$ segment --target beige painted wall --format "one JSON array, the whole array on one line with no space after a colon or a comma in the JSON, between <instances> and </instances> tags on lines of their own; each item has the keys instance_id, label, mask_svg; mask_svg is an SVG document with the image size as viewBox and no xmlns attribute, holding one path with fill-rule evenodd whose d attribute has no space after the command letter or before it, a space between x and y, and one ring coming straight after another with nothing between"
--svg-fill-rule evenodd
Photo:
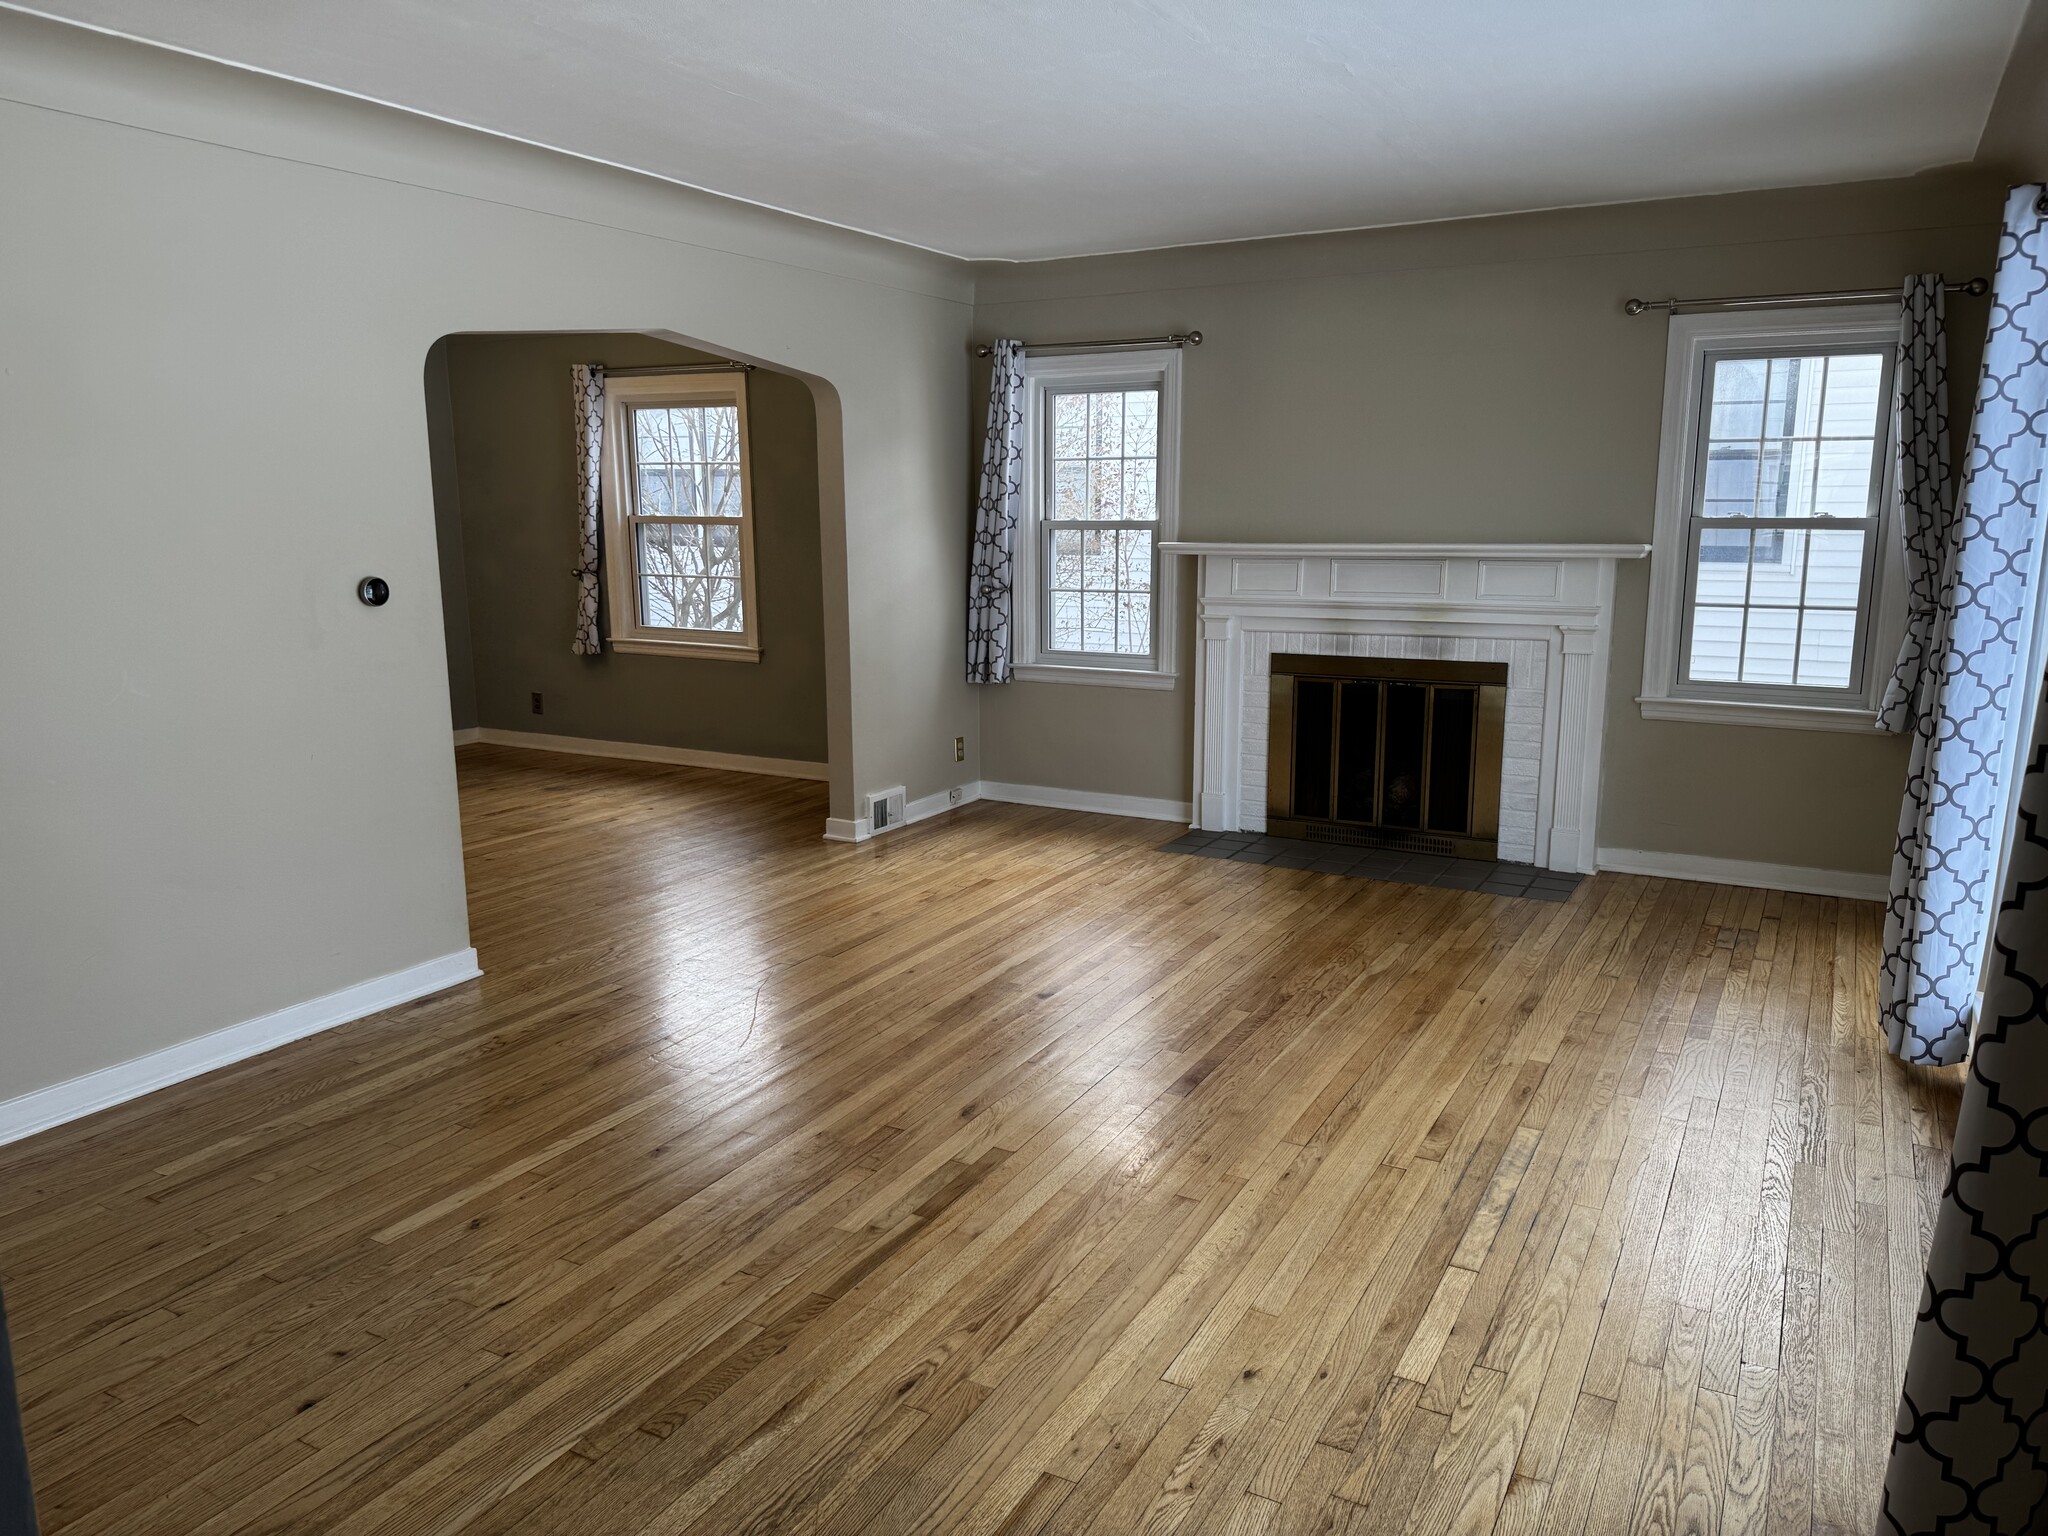
<instances>
[{"instance_id":1,"label":"beige painted wall","mask_svg":"<svg viewBox=\"0 0 2048 1536\"><path fill-rule=\"evenodd\" d=\"M422 369L433 341L451 332L652 330L800 374L818 393L830 748L834 809L850 816L856 791L902 782L917 796L978 775L976 702L958 667L970 288L953 263L370 106L6 12L0 14L0 336L0 518L7 556L0 582L0 977L0 1098L41 1087L454 951L467 943ZM391 604L366 610L352 589L370 571L392 581ZM954 735L969 737L970 762L952 765Z\"/></svg>"},{"instance_id":2,"label":"beige painted wall","mask_svg":"<svg viewBox=\"0 0 2048 1536\"><path fill-rule=\"evenodd\" d=\"M826 761L825 659L816 413L808 386L790 375L758 368L747 381L757 593L762 654L758 664L631 654L573 655L567 641L575 593L574 447L566 401L569 366L578 360L628 368L712 361L712 354L639 335L451 336L435 349L446 358L452 404L448 426L459 484L453 497L435 491L438 521L460 520L468 631L461 641L471 659L474 722L482 726L818 762ZM459 712L465 662L450 650L451 706ZM535 691L543 693L544 715L530 712Z\"/></svg>"},{"instance_id":3,"label":"beige painted wall","mask_svg":"<svg viewBox=\"0 0 2048 1536\"><path fill-rule=\"evenodd\" d=\"M1185 358L1181 536L1192 539L1650 541L1667 325L1622 314L1623 298L1892 286L1908 272L1987 273L1994 251L1998 193L1983 176L1957 173L1889 183L1647 204L977 270L976 336L1052 340L1202 329L1207 341ZM1866 872L1887 869L1905 751L1896 738L1643 720L1633 700L1641 685L1647 561L1621 573L1599 838L1602 845ZM984 774L991 779L1184 800L1190 795L1192 624L1182 624L1181 684L1169 694L1031 683L983 690ZM1985 315L1981 300L1952 306L1952 370L1966 404Z\"/></svg>"},{"instance_id":4,"label":"beige painted wall","mask_svg":"<svg viewBox=\"0 0 2048 1536\"><path fill-rule=\"evenodd\" d=\"M2048 0L2034 0L2023 22L1987 121L1977 159L1984 168L2012 182L2048 180Z\"/></svg>"}]
</instances>

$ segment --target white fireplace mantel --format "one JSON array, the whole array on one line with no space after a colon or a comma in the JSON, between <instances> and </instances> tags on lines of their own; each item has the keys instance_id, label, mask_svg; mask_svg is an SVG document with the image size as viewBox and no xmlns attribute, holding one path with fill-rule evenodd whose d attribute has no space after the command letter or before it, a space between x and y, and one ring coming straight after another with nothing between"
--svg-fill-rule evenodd
<instances>
[{"instance_id":1,"label":"white fireplace mantel","mask_svg":"<svg viewBox=\"0 0 2048 1536\"><path fill-rule=\"evenodd\" d=\"M1176 542L1162 545L1163 553L1196 557L1199 563L1195 741L1195 824L1209 830L1263 830L1265 824L1268 684L1274 652L1505 662L1509 670L1500 831L1501 856L1574 872L1594 869L1601 750L1616 561L1646 557L1650 546L1637 544L1520 544Z\"/></svg>"}]
</instances>

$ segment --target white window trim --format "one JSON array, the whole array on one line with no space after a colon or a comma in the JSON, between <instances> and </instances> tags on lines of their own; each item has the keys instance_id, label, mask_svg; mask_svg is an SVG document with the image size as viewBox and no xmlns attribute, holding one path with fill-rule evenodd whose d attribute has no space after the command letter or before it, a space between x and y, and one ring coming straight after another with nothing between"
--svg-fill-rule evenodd
<instances>
[{"instance_id":1,"label":"white window trim","mask_svg":"<svg viewBox=\"0 0 2048 1536\"><path fill-rule=\"evenodd\" d=\"M1895 510L1895 456L1889 403L1881 407L1885 462L1878 502L1876 565L1859 669L1861 687L1853 692L1752 684L1694 684L1680 681L1689 555L1689 527L1707 355L1746 348L1781 350L1806 345L1835 348L1861 346L1897 351L1899 306L1885 303L1810 310L1729 312L1674 316L1670 326L1642 693L1637 701L1645 718L1775 727L1868 732L1875 728L1878 703L1903 636L1906 604L1903 564Z\"/></svg>"},{"instance_id":2,"label":"white window trim","mask_svg":"<svg viewBox=\"0 0 2048 1536\"><path fill-rule=\"evenodd\" d=\"M1181 355L1178 349L1136 349L1108 353L1026 355L1021 365L1026 399L1020 521L1014 540L1012 621L1015 643L1012 675L1016 680L1165 690L1176 687L1177 559L1160 553L1160 547L1177 537L1178 513ZM1042 617L1045 595L1040 574L1047 415L1043 405L1049 387L1073 385L1159 387L1158 529L1155 535L1155 596L1154 651L1150 664L1131 657L1105 656L1099 661L1042 650Z\"/></svg>"},{"instance_id":3,"label":"white window trim","mask_svg":"<svg viewBox=\"0 0 2048 1536\"><path fill-rule=\"evenodd\" d=\"M713 374L645 375L606 379L604 436L600 473L608 622L607 645L622 653L758 662L760 657L749 424L745 374L736 372ZM638 623L637 565L631 526L634 487L629 416L634 407L731 403L737 405L740 441L742 599L745 625L741 634L653 627Z\"/></svg>"}]
</instances>

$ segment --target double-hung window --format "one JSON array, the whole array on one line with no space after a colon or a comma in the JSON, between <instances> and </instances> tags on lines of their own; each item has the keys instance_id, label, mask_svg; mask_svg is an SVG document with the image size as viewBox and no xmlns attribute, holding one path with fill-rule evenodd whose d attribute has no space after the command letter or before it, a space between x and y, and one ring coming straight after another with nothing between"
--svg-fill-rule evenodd
<instances>
[{"instance_id":1,"label":"double-hung window","mask_svg":"<svg viewBox=\"0 0 2048 1536\"><path fill-rule=\"evenodd\" d=\"M1014 674L1023 679L1170 688L1174 682L1172 562L1159 548L1175 534L1178 477L1179 353L1162 350L1025 357L1022 366L1026 397L1022 519L1017 533L1013 625L1017 646Z\"/></svg>"},{"instance_id":2,"label":"double-hung window","mask_svg":"<svg viewBox=\"0 0 2048 1536\"><path fill-rule=\"evenodd\" d=\"M1673 319L1642 709L1649 716L1827 728L1870 729L1889 653L1899 640L1899 579L1892 511L1892 382L1899 317L1891 305L1847 310L1681 316Z\"/></svg>"},{"instance_id":3,"label":"double-hung window","mask_svg":"<svg viewBox=\"0 0 2048 1536\"><path fill-rule=\"evenodd\" d=\"M602 484L610 645L620 651L747 660L759 660L745 373L628 376L607 379Z\"/></svg>"}]
</instances>

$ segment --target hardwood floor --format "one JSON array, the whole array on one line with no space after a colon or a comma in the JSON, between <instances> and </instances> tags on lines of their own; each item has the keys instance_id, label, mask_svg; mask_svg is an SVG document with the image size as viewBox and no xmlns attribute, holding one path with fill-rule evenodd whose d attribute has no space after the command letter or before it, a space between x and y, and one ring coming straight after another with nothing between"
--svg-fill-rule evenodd
<instances>
[{"instance_id":1,"label":"hardwood floor","mask_svg":"<svg viewBox=\"0 0 2048 1536\"><path fill-rule=\"evenodd\" d=\"M1162 824L981 805L857 848L821 844L822 786L478 748L460 754L473 922L486 978L0 1151L0 1270L15 1323L31 1455L49 1532L434 1532L1515 1533L1869 1531L1960 1077L1889 1061L1871 1024L1878 910L1865 904L1603 875L1559 905L1158 854Z\"/></svg>"}]
</instances>

